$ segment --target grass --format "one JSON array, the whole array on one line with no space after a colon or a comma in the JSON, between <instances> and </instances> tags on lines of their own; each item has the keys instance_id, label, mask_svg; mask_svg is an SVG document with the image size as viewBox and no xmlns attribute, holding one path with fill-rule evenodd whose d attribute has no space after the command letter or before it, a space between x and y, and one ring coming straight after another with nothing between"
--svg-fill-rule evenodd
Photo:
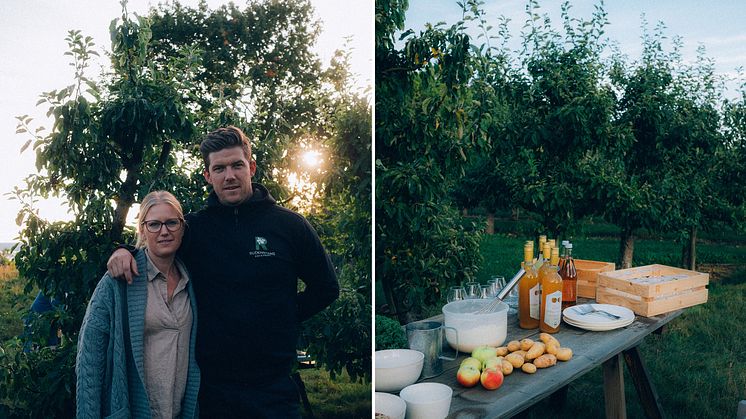
<instances>
[{"instance_id":1,"label":"grass","mask_svg":"<svg viewBox=\"0 0 746 419\"><path fill-rule=\"evenodd\" d=\"M711 272L709 302L690 308L681 316L670 323L662 335L650 335L645 339L640 348L665 414L669 417L723 418L735 416L738 402L746 398L746 338L743 332L746 321L746 250L744 237L729 233L726 243L706 241L698 244L698 261L703 264L699 270ZM547 398L527 411L528 418L595 418L604 416L602 369L599 367L570 384L564 404L558 407L557 401ZM484 237L481 246L484 263L478 277L481 282L498 273L509 276L517 270L522 254L522 243L531 237L504 233ZM636 241L633 265L660 263L677 266L680 248L673 240L645 238ZM574 239L574 256L584 259L615 261L618 250L618 239L610 236L590 236ZM625 391L627 411L630 418L644 417L632 380L625 368Z\"/></svg>"},{"instance_id":2,"label":"grass","mask_svg":"<svg viewBox=\"0 0 746 419\"><path fill-rule=\"evenodd\" d=\"M332 380L327 371L323 369L306 369L301 371L301 376L304 383L315 418L336 419L347 419L370 418L372 409L372 402L371 398L372 392L370 382L353 382L346 373Z\"/></svg>"}]
</instances>

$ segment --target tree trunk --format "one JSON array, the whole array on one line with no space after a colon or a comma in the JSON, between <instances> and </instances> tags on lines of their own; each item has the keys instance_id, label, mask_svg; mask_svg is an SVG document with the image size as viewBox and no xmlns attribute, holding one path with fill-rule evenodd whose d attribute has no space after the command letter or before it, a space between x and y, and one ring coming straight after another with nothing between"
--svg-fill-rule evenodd
<instances>
[{"instance_id":1,"label":"tree trunk","mask_svg":"<svg viewBox=\"0 0 746 419\"><path fill-rule=\"evenodd\" d=\"M688 234L686 239L682 245L682 252L681 265L686 269L692 270L696 270L696 251L697 229L696 225L689 228Z\"/></svg>"},{"instance_id":2,"label":"tree trunk","mask_svg":"<svg viewBox=\"0 0 746 419\"><path fill-rule=\"evenodd\" d=\"M633 229L629 227L623 227L620 236L620 249L618 263L618 269L624 269L631 268L632 264L633 255L634 249L634 239Z\"/></svg>"},{"instance_id":3,"label":"tree trunk","mask_svg":"<svg viewBox=\"0 0 746 419\"><path fill-rule=\"evenodd\" d=\"M112 241L115 243L121 243L123 235L122 235L126 222L128 212L134 202L134 196L137 189L137 185L138 181L137 176L138 171L133 169L127 170L127 175L125 181L122 185L119 197L116 200L116 205L111 234Z\"/></svg>"},{"instance_id":4,"label":"tree trunk","mask_svg":"<svg viewBox=\"0 0 746 419\"><path fill-rule=\"evenodd\" d=\"M389 313L396 316L400 324L406 324L410 322L411 314L403 308L407 305L402 301L398 300L393 288L393 284L384 277L382 280L382 285L389 309Z\"/></svg>"},{"instance_id":5,"label":"tree trunk","mask_svg":"<svg viewBox=\"0 0 746 419\"><path fill-rule=\"evenodd\" d=\"M490 235L493 235L495 231L494 230L494 222L495 220L494 213L490 212L487 216L487 226L486 233Z\"/></svg>"},{"instance_id":6,"label":"tree trunk","mask_svg":"<svg viewBox=\"0 0 746 419\"><path fill-rule=\"evenodd\" d=\"M697 229L696 225L690 228L689 241L689 258L688 269L692 270L696 270L696 251Z\"/></svg>"}]
</instances>

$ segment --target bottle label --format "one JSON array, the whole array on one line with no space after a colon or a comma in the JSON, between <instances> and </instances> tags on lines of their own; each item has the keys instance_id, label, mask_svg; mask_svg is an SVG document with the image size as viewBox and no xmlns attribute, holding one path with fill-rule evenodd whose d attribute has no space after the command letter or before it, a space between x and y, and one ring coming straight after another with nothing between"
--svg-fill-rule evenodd
<instances>
[{"instance_id":1,"label":"bottle label","mask_svg":"<svg viewBox=\"0 0 746 419\"><path fill-rule=\"evenodd\" d=\"M544 296L545 300L544 323L553 328L557 328L559 325L561 320L562 302L562 291L557 291L555 292Z\"/></svg>"},{"instance_id":2,"label":"bottle label","mask_svg":"<svg viewBox=\"0 0 746 419\"><path fill-rule=\"evenodd\" d=\"M529 290L529 316L534 319L539 320L540 318L540 307L541 295L540 286L537 282L537 284Z\"/></svg>"}]
</instances>

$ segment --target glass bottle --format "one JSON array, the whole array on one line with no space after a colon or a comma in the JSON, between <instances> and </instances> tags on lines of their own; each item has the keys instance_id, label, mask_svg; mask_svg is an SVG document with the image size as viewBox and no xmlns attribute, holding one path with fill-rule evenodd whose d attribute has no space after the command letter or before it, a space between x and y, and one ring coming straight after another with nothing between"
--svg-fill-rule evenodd
<instances>
[{"instance_id":1,"label":"glass bottle","mask_svg":"<svg viewBox=\"0 0 746 419\"><path fill-rule=\"evenodd\" d=\"M560 274L563 283L562 294L562 308L563 310L568 307L573 306L577 304L577 273L574 261L571 254L573 248L572 243L568 243L566 247L566 260L560 270Z\"/></svg>"},{"instance_id":2,"label":"glass bottle","mask_svg":"<svg viewBox=\"0 0 746 419\"><path fill-rule=\"evenodd\" d=\"M544 243L545 244L547 240L546 235L540 235L538 241L537 256L537 260L540 260L541 258L544 247Z\"/></svg>"},{"instance_id":3,"label":"glass bottle","mask_svg":"<svg viewBox=\"0 0 746 419\"><path fill-rule=\"evenodd\" d=\"M567 257L567 246L570 242L567 240L563 240L561 243L559 264L558 264L560 272L561 274L562 269Z\"/></svg>"},{"instance_id":4,"label":"glass bottle","mask_svg":"<svg viewBox=\"0 0 746 419\"><path fill-rule=\"evenodd\" d=\"M533 246L533 241L529 241L524 244L524 259L522 266L526 273L521 279L519 283L519 326L524 329L534 329L539 326L540 304L540 291L537 272L534 267L533 258L534 253Z\"/></svg>"},{"instance_id":5,"label":"glass bottle","mask_svg":"<svg viewBox=\"0 0 746 419\"><path fill-rule=\"evenodd\" d=\"M540 331L548 333L555 333L559 331L562 313L562 280L558 272L559 253L559 249L555 247L551 251L550 262L543 265L540 272L539 277L541 288L540 322L539 327Z\"/></svg>"}]
</instances>

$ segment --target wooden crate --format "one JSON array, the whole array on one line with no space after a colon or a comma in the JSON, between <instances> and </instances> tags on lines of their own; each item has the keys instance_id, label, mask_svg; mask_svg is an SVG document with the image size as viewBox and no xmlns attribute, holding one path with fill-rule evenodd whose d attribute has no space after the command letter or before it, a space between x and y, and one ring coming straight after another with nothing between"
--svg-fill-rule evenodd
<instances>
[{"instance_id":1,"label":"wooden crate","mask_svg":"<svg viewBox=\"0 0 746 419\"><path fill-rule=\"evenodd\" d=\"M629 308L639 315L649 317L679 309L705 303L708 298L708 291L706 287L709 282L709 274L656 264L602 273L598 277L596 298L597 302L619 305Z\"/></svg>"},{"instance_id":2,"label":"wooden crate","mask_svg":"<svg viewBox=\"0 0 746 419\"><path fill-rule=\"evenodd\" d=\"M616 268L614 263L595 261L590 260L574 259L577 272L577 296L596 299L596 291L598 273L612 271Z\"/></svg>"}]
</instances>

